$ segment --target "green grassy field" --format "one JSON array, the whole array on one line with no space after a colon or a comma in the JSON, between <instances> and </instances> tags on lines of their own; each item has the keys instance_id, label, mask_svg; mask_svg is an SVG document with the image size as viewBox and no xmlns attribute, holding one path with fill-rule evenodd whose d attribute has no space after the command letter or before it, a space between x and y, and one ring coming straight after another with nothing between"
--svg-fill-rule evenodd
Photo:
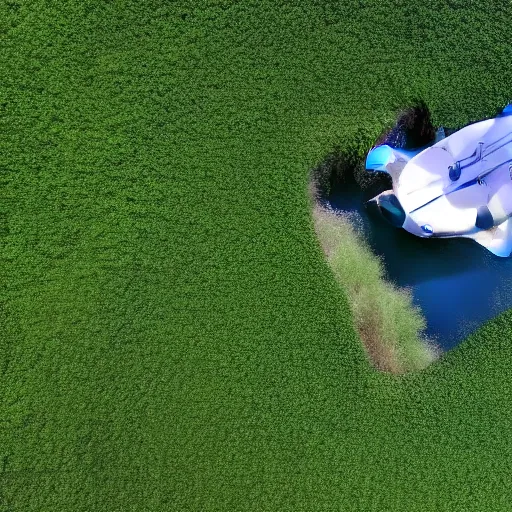
<instances>
[{"instance_id":1,"label":"green grassy field","mask_svg":"<svg viewBox=\"0 0 512 512\"><path fill-rule=\"evenodd\" d=\"M373 1L233 2L94 1L69 2L9 0L0 4L1 39L0 138L2 265L0 511L136 511L233 510L489 511L510 510L512 499L512 310L489 322L453 351L423 371L398 377L376 372L368 362L353 324L345 291L336 282L315 236L307 191L308 171L336 146L366 151L398 108L417 97L426 100L436 124L454 126L491 115L512 96L509 31L512 7L495 1Z\"/></svg>"}]
</instances>

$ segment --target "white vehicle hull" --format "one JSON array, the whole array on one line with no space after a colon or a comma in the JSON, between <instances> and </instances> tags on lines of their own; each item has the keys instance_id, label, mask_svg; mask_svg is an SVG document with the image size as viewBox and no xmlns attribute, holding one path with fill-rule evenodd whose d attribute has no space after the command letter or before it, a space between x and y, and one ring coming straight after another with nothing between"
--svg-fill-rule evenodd
<instances>
[{"instance_id":1,"label":"white vehicle hull","mask_svg":"<svg viewBox=\"0 0 512 512\"><path fill-rule=\"evenodd\" d=\"M374 170L388 171L392 178L394 188L373 198L395 220L395 224L420 237L465 237L473 239L498 256L509 257L512 251L512 222L508 220L512 215L512 116L505 111L501 116L469 125L414 155L394 148L382 165L376 165L369 155L367 161ZM379 149L381 159L385 150Z\"/></svg>"}]
</instances>

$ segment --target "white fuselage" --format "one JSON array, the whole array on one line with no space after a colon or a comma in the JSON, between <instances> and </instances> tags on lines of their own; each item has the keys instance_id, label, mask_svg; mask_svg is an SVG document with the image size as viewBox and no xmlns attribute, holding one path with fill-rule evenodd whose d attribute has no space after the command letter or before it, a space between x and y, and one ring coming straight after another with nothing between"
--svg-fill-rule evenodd
<instances>
[{"instance_id":1,"label":"white fuselage","mask_svg":"<svg viewBox=\"0 0 512 512\"><path fill-rule=\"evenodd\" d=\"M431 236L440 237L467 236L485 245L497 236L502 237L503 233L490 232L485 235L478 235L482 231L491 231L508 220L512 213L512 116L504 116L472 124L439 141L410 159L399 173L391 173L393 178L393 191L406 213L406 219L402 227L415 235L426 237ZM484 230L477 226L477 218L483 211L486 216ZM500 255L512 244L512 235L511 242L503 249L489 250ZM429 226L432 232L426 232L421 226ZM504 229L509 226L500 226Z\"/></svg>"}]
</instances>

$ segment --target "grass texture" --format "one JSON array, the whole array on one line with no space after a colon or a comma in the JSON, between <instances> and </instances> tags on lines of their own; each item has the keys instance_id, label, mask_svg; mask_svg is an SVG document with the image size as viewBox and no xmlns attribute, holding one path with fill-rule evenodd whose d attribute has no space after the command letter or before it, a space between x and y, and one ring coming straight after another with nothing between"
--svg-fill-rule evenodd
<instances>
[{"instance_id":1,"label":"grass texture","mask_svg":"<svg viewBox=\"0 0 512 512\"><path fill-rule=\"evenodd\" d=\"M315 1L91 1L11 0L0 3L1 60L0 137L2 269L1 308L0 511L362 510L509 511L511 501L512 311L502 314L423 371L396 377L372 369L355 329L347 295L334 279L315 234L307 189L308 171L337 146L363 154L391 121L397 108L419 97L430 107L434 125L457 126L491 115L511 98L510 31L511 5L493 1Z\"/></svg>"},{"instance_id":2,"label":"grass texture","mask_svg":"<svg viewBox=\"0 0 512 512\"><path fill-rule=\"evenodd\" d=\"M434 361L438 353L433 342L425 337L426 322L419 307L413 305L411 290L397 287L385 279L385 273L382 261L374 253L346 216L337 215L333 211L316 204L313 209L313 216L316 232L328 261L336 279L346 290L356 328L371 362L379 369L397 374L423 369Z\"/></svg>"}]
</instances>

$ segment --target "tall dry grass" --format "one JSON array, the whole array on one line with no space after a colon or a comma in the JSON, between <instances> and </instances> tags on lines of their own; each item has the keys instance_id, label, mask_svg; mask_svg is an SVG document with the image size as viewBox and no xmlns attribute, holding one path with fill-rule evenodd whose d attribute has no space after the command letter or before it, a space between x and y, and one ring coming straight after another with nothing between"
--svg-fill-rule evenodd
<instances>
[{"instance_id":1,"label":"tall dry grass","mask_svg":"<svg viewBox=\"0 0 512 512\"><path fill-rule=\"evenodd\" d=\"M420 309L413 304L411 290L398 287L386 280L382 261L373 253L362 236L357 232L348 219L316 203L313 208L314 226L328 262L337 280L347 292L356 327L369 358L376 368L397 374L424 368L437 358L439 351L435 344L424 335L425 321Z\"/></svg>"}]
</instances>

